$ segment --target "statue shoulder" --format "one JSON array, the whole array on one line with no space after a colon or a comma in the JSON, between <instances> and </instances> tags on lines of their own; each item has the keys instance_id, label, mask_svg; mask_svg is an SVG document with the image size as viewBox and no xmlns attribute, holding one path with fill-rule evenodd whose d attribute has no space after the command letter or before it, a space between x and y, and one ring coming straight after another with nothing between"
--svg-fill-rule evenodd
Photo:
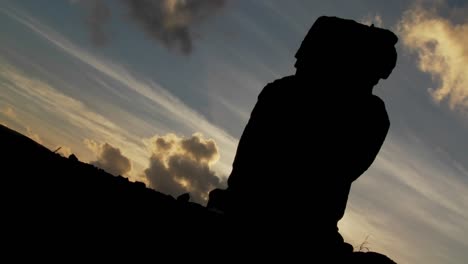
<instances>
[{"instance_id":1,"label":"statue shoulder","mask_svg":"<svg viewBox=\"0 0 468 264\"><path fill-rule=\"evenodd\" d=\"M385 103L381 98L376 95L372 95L371 99L372 105L375 108L383 111L386 112L386 108Z\"/></svg>"},{"instance_id":2,"label":"statue shoulder","mask_svg":"<svg viewBox=\"0 0 468 264\"><path fill-rule=\"evenodd\" d=\"M295 79L296 77L293 75L289 76L288 76L278 79L274 80L274 81L267 84L260 93L258 97L259 101L261 99L271 98L270 97L282 96L288 91L287 87L294 85Z\"/></svg>"},{"instance_id":3,"label":"statue shoulder","mask_svg":"<svg viewBox=\"0 0 468 264\"><path fill-rule=\"evenodd\" d=\"M372 95L372 97L371 102L372 102L371 106L373 110L372 111L372 115L382 121L388 126L390 125L390 120L386 109L385 102L379 97L375 95Z\"/></svg>"}]
</instances>

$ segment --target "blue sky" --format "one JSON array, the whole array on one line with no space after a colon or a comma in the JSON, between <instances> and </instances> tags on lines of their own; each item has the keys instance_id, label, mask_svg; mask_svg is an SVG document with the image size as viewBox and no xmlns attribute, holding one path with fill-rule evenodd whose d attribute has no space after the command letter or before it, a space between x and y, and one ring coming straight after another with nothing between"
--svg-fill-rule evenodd
<instances>
[{"instance_id":1,"label":"blue sky","mask_svg":"<svg viewBox=\"0 0 468 264\"><path fill-rule=\"evenodd\" d=\"M144 20L132 13L128 1L49 1L0 1L0 122L33 138L53 150L60 146L63 154L76 153L80 160L117 168L130 179L142 181L154 188L175 195L182 191L196 192L201 202L209 188L219 186L229 174L237 143L261 89L274 79L294 73L294 55L307 31L319 15L333 15L390 28L399 36L397 66L389 79L379 83L374 91L385 101L392 125L385 143L372 167L353 184L346 214L340 225L341 232L352 245L360 245L368 235L369 249L387 254L400 263L461 263L468 258L468 139L468 47L468 3L464 1L275 1L247 0L205 1L212 3L195 10L164 11L160 23L150 30ZM191 168L195 176L177 175L188 172L166 168L164 176L176 178L161 182L153 167L155 159L164 162L175 155L184 156L188 162L194 157L183 147L183 142L193 142L212 151L207 159ZM153 145L160 138L174 145L169 152L162 152ZM110 16L93 16L98 2ZM171 23L176 23L187 31L182 35L172 30ZM98 43L91 37L93 32L102 34L105 43ZM130 160L131 167L115 165L124 159ZM190 43L190 51L180 49L180 43ZM178 1L163 0L169 7ZM218 183L212 176L222 179Z\"/></svg>"}]
</instances>

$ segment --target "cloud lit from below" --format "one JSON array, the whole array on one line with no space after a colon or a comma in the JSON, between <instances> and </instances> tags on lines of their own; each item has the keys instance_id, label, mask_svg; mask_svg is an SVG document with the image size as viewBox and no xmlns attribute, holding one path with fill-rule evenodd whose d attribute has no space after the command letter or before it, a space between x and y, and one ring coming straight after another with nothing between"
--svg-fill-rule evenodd
<instances>
[{"instance_id":1,"label":"cloud lit from below","mask_svg":"<svg viewBox=\"0 0 468 264\"><path fill-rule=\"evenodd\" d=\"M6 106L2 109L1 108L0 113L6 116L11 119L16 119L17 117L16 110L15 112L14 108L8 105Z\"/></svg>"},{"instance_id":2,"label":"cloud lit from below","mask_svg":"<svg viewBox=\"0 0 468 264\"><path fill-rule=\"evenodd\" d=\"M152 155L150 159L150 164L144 173L149 182L150 187L162 192L176 196L189 191L194 202L206 203L209 191L222 185L220 180L211 167L219 158L218 149L216 143L211 139L206 139L200 134L195 134L189 138L180 137L174 134L168 134L164 136L154 136L150 141Z\"/></svg>"},{"instance_id":3,"label":"cloud lit from below","mask_svg":"<svg viewBox=\"0 0 468 264\"><path fill-rule=\"evenodd\" d=\"M131 161L125 156L124 156L119 148L114 147L107 143L99 144L95 141L86 139L84 142L86 146L94 152L97 156L97 160L90 162L92 164L116 176L120 175L124 175L130 172L132 168Z\"/></svg>"},{"instance_id":4,"label":"cloud lit from below","mask_svg":"<svg viewBox=\"0 0 468 264\"><path fill-rule=\"evenodd\" d=\"M131 21L149 37L162 43L167 49L179 51L184 54L190 54L193 49L193 43L196 32L196 28L199 24L212 17L222 9L225 5L226 0L192 0L188 1L174 0L121 0L124 11L124 15L118 14L111 17L124 21ZM110 3L114 4L116 2L109 2L102 0L79 0L72 3L82 3L87 11L86 23L88 24L91 38L94 44L99 45L107 43L110 39L109 34L109 30L111 15Z\"/></svg>"},{"instance_id":5,"label":"cloud lit from below","mask_svg":"<svg viewBox=\"0 0 468 264\"><path fill-rule=\"evenodd\" d=\"M40 144L43 144L42 138L37 133L33 132L31 128L28 126L26 126L26 134L27 136L35 141Z\"/></svg>"},{"instance_id":6,"label":"cloud lit from below","mask_svg":"<svg viewBox=\"0 0 468 264\"><path fill-rule=\"evenodd\" d=\"M440 83L439 87L430 89L430 93L436 102L441 102L446 101L452 110L456 109L464 111L468 111L468 22L456 24L446 18L439 16L435 11L426 9L420 6L418 6L407 11L404 15L398 26L404 45L411 51L417 54L418 58L418 66L421 71L431 74L432 78Z\"/></svg>"}]
</instances>

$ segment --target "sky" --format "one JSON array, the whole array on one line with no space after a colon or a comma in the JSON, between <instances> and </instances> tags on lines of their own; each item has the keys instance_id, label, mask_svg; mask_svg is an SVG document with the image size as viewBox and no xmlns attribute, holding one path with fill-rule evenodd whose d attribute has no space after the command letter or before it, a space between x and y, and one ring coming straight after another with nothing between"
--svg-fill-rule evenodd
<instances>
[{"instance_id":1,"label":"sky","mask_svg":"<svg viewBox=\"0 0 468 264\"><path fill-rule=\"evenodd\" d=\"M385 101L391 124L389 133L375 163L353 184L345 216L339 223L340 231L348 242L357 247L364 242L370 250L386 254L399 263L464 263L468 257L468 99L468 2L455 0L405 1L363 0L359 1L261 0L165 0L156 1L116 0L56 0L47 2L31 0L0 0L0 123L20 132L65 156L73 153L82 161L91 163L116 175L123 175L134 181L142 181L149 187L175 196L189 191L194 201L205 203L209 190L218 187L225 187L238 142L259 93L266 84L284 76L294 74L294 55L311 25L320 15L337 16L390 29L398 35L398 62L390 78L379 83L373 91Z\"/></svg>"}]
</instances>

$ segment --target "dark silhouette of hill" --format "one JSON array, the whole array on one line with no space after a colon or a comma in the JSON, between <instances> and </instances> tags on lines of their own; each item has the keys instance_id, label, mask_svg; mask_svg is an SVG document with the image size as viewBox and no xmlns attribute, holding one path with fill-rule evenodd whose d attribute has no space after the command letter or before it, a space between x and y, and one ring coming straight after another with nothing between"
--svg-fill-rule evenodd
<instances>
[{"instance_id":1,"label":"dark silhouette of hill","mask_svg":"<svg viewBox=\"0 0 468 264\"><path fill-rule=\"evenodd\" d=\"M97 241L105 242L128 243L127 239L135 239L135 244L151 239L159 255L165 250L172 249L184 239L204 238L222 225L222 220L219 214L213 212L198 204L189 202L186 194L177 199L148 188L142 182L131 182L121 176L114 176L92 165L81 162L73 155L67 158L53 152L32 140L6 127L0 125L0 159L2 166L2 182L1 186L2 204L2 225L10 230L12 239L22 238L27 241L39 239L43 244L47 240L53 244L68 245L73 248L82 241L87 244ZM196 249L191 244L188 248ZM10 236L2 236L6 240ZM203 242L198 248L204 247Z\"/></svg>"}]
</instances>

